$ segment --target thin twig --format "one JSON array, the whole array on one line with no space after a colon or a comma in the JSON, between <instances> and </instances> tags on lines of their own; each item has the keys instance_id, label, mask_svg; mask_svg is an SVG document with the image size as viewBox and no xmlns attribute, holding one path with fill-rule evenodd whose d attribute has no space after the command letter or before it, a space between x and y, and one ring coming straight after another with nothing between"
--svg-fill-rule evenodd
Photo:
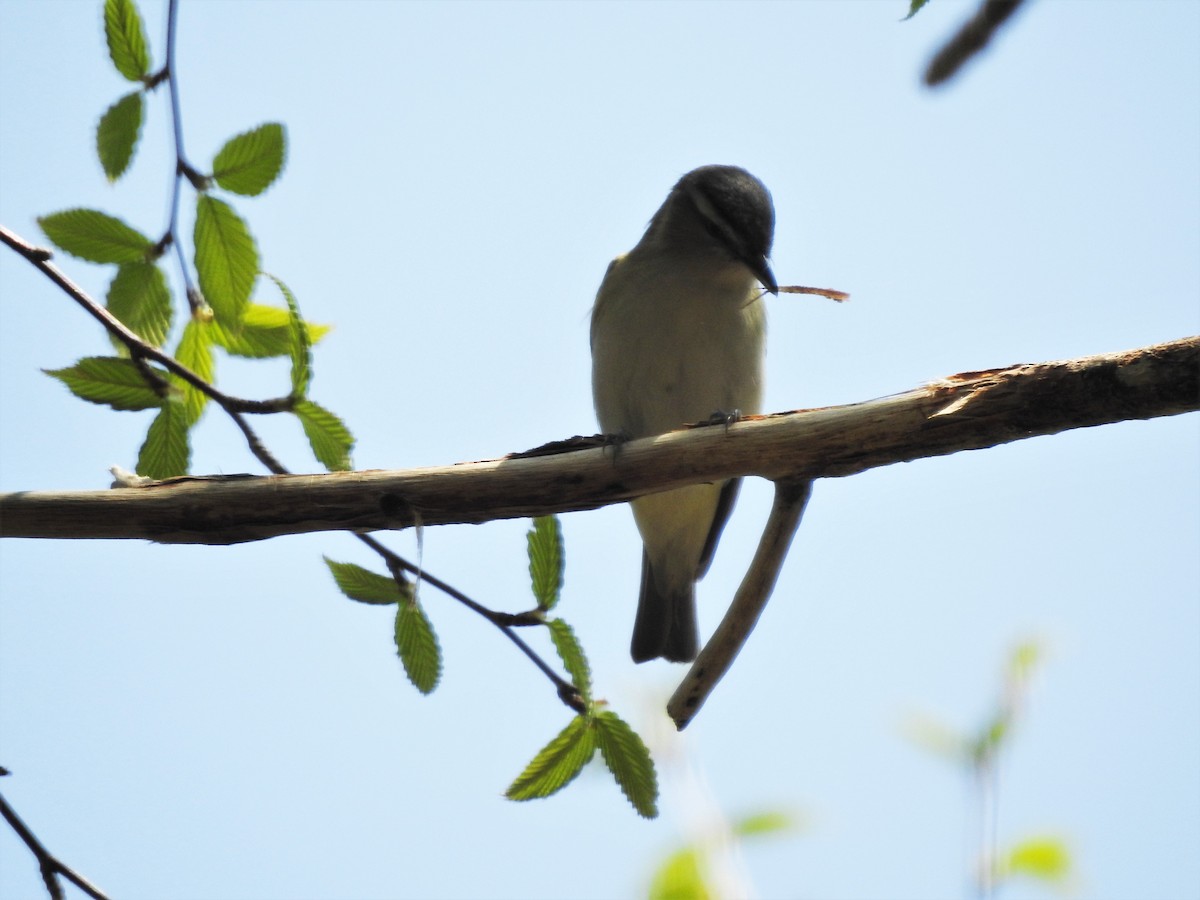
<instances>
[{"instance_id":1,"label":"thin twig","mask_svg":"<svg viewBox=\"0 0 1200 900\"><path fill-rule=\"evenodd\" d=\"M223 407L227 413L244 435L249 450L268 470L277 475L291 474L269 450L239 411Z\"/></svg>"},{"instance_id":2,"label":"thin twig","mask_svg":"<svg viewBox=\"0 0 1200 900\"><path fill-rule=\"evenodd\" d=\"M193 282L184 254L183 245L178 234L178 219L182 180L185 175L196 190L202 189L203 181L198 172L187 161L184 150L182 119L175 54L178 0L169 0L168 7L165 77L169 84L170 103L176 159L175 169L172 178L172 196L167 229L160 246L170 243L174 246L185 288L185 294L193 314L203 307L205 302L202 295Z\"/></svg>"},{"instance_id":3,"label":"thin twig","mask_svg":"<svg viewBox=\"0 0 1200 900\"><path fill-rule=\"evenodd\" d=\"M62 862L49 852L2 796L0 796L0 814L21 839L37 859L43 880L50 895L53 900L63 900L62 888L57 879L60 874L95 900L108 900L107 895L81 875Z\"/></svg>"},{"instance_id":4,"label":"thin twig","mask_svg":"<svg viewBox=\"0 0 1200 900\"><path fill-rule=\"evenodd\" d=\"M822 296L840 303L849 301L851 294L839 290L797 285L782 285L778 287L778 294L801 294Z\"/></svg>"},{"instance_id":5,"label":"thin twig","mask_svg":"<svg viewBox=\"0 0 1200 900\"><path fill-rule=\"evenodd\" d=\"M296 401L290 396L261 400L251 400L229 396L168 354L143 340L76 284L51 262L52 254L49 250L31 244L0 224L0 241L11 248L37 268L104 326L106 330L125 345L133 357L156 362L207 396L229 413L267 414L291 410Z\"/></svg>"},{"instance_id":6,"label":"thin twig","mask_svg":"<svg viewBox=\"0 0 1200 900\"><path fill-rule=\"evenodd\" d=\"M452 586L404 559L371 536L364 534L355 534L357 538L381 556L389 566L403 569L451 597L484 618L496 627L520 649L555 686L560 699L577 712L584 712L584 702L574 685L561 677L514 631L513 626L521 618L497 612L483 606Z\"/></svg>"}]
</instances>

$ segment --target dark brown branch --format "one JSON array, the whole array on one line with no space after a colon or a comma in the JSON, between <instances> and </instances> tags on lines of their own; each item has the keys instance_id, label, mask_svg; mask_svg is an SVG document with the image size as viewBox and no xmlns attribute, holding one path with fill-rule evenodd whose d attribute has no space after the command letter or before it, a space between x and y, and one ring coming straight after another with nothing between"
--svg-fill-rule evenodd
<instances>
[{"instance_id":1,"label":"dark brown branch","mask_svg":"<svg viewBox=\"0 0 1200 900\"><path fill-rule=\"evenodd\" d=\"M592 448L547 455L515 455L496 460L402 471L373 471L270 477L194 477L101 492L23 492L0 495L0 537L147 539L167 543L229 544L290 534L332 530L364 531L524 517L594 508L660 490L739 475L755 475L771 479L842 477L885 465L986 447L1077 428L1200 410L1200 336L1148 347L1066 361L1023 365L955 375L897 395L858 404L748 418L730 427L699 427L626 443L615 461L593 441L565 442Z\"/></svg>"},{"instance_id":2,"label":"dark brown branch","mask_svg":"<svg viewBox=\"0 0 1200 900\"><path fill-rule=\"evenodd\" d=\"M20 838L36 858L48 892L53 900L62 900L63 894L61 886L58 882L59 875L65 878L95 900L109 900L106 895L82 876L51 854L1 795L0 797L0 815Z\"/></svg>"},{"instance_id":3,"label":"dark brown branch","mask_svg":"<svg viewBox=\"0 0 1200 900\"><path fill-rule=\"evenodd\" d=\"M982 50L991 40L997 31L1011 16L1021 4L1023 0L984 0L976 14L968 21L960 29L935 56L928 66L924 78L926 85L932 87L942 84L955 75L961 66Z\"/></svg>"}]
</instances>

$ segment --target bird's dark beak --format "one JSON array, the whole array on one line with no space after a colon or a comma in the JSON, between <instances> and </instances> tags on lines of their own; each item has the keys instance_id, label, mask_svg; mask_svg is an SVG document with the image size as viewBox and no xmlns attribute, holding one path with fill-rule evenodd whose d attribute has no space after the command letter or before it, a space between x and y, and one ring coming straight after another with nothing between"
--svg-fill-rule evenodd
<instances>
[{"instance_id":1,"label":"bird's dark beak","mask_svg":"<svg viewBox=\"0 0 1200 900\"><path fill-rule=\"evenodd\" d=\"M778 286L774 275L765 258L760 258L749 265L752 272L767 291L774 295L778 295Z\"/></svg>"}]
</instances>

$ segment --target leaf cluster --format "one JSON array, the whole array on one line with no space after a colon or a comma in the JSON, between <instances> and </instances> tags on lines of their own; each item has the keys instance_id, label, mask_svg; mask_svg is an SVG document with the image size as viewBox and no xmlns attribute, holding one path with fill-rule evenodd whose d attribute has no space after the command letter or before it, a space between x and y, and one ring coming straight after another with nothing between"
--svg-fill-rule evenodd
<instances>
[{"instance_id":1,"label":"leaf cluster","mask_svg":"<svg viewBox=\"0 0 1200 900\"><path fill-rule=\"evenodd\" d=\"M551 796L573 781L599 751L605 765L628 800L639 814L647 818L657 817L657 778L649 752L642 740L624 720L593 698L590 667L583 649L570 625L562 618L552 618L547 622L552 642L583 704L582 710L536 754L504 793L511 800L528 800ZM532 588L540 613L547 613L555 607L561 594L564 559L561 527L556 516L535 518L526 539Z\"/></svg>"},{"instance_id":2,"label":"leaf cluster","mask_svg":"<svg viewBox=\"0 0 1200 900\"><path fill-rule=\"evenodd\" d=\"M925 748L958 764L970 772L975 783L992 777L999 754L1010 744L1031 680L1043 656L1042 644L1032 639L1021 642L1012 649L1005 664L1000 699L981 725L972 732L960 733L936 720L926 717L915 718L908 726L910 737ZM996 885L1018 876L1029 878L1053 885L1062 885L1071 874L1072 862L1070 850L1065 839L1052 836L1037 836L1018 841L997 853L984 853L981 882Z\"/></svg>"},{"instance_id":3,"label":"leaf cluster","mask_svg":"<svg viewBox=\"0 0 1200 900\"><path fill-rule=\"evenodd\" d=\"M192 430L214 401L241 426L254 453L274 472L286 471L259 442L242 418L249 413L287 413L296 417L316 458L330 470L348 469L354 439L342 420L309 397L313 375L312 348L330 329L304 320L296 296L282 280L263 271L257 240L229 197L254 197L266 191L281 175L287 155L286 131L280 123L265 123L228 139L203 171L184 158L177 92L172 91L176 179L170 221L158 239L100 209L72 208L38 218L43 232L58 249L89 263L114 267L105 300L113 354L85 357L68 366L44 370L81 399L120 411L155 411L138 455L137 474L155 480L188 473ZM505 630L556 685L561 700L578 712L564 730L539 752L506 792L514 801L549 796L570 782L598 752L633 807L644 817L656 816L657 780L646 745L619 716L593 697L591 667L571 625L553 613L563 592L564 555L561 528L556 517L535 518L526 540L534 609L518 616L492 612L400 559L367 535L358 536L385 559L390 573L383 575L351 562L324 560L340 592L358 603L396 606L393 632L397 655L410 682L424 695L433 692L442 677L443 659L438 637L416 591L420 581L436 584ZM119 75L137 86L103 113L96 130L96 151L107 179L116 184L129 169L140 141L147 94L177 77L169 64L155 72L141 17L134 0L104 0L104 22L109 58ZM241 400L215 388L220 354L250 359L286 359L290 368L287 392L270 401ZM568 677L564 679L538 657L512 630L524 626L544 627ZM195 194L191 263L185 258L178 227L180 192L185 180ZM177 255L187 314L180 327L164 261L172 247ZM259 302L254 294L261 285L274 286L283 304ZM98 304L81 299L100 318Z\"/></svg>"},{"instance_id":4,"label":"leaf cluster","mask_svg":"<svg viewBox=\"0 0 1200 900\"><path fill-rule=\"evenodd\" d=\"M511 800L529 800L551 796L567 786L598 753L634 809L645 818L657 816L657 778L648 749L632 728L602 702L594 700L590 667L585 652L569 624L563 618L547 616L559 603L563 586L564 552L561 526L556 516L535 518L527 535L527 550L531 587L537 606L533 612L513 618L524 624L544 624L579 701L579 713L537 753L504 793ZM403 668L412 685L425 694L431 693L439 682L443 667L441 650L429 618L416 597L412 584L397 574L388 577L352 563L324 559L340 591L352 600L371 605L396 605L395 643Z\"/></svg>"},{"instance_id":5,"label":"leaf cluster","mask_svg":"<svg viewBox=\"0 0 1200 900\"><path fill-rule=\"evenodd\" d=\"M295 414L318 460L330 470L349 469L353 437L339 418L307 397L312 377L311 348L330 328L304 321L294 295L280 279L268 276L285 300L283 307L252 300L262 270L257 243L246 221L216 190L246 197L259 196L279 178L286 161L286 131L280 123L267 123L228 139L213 158L208 175L197 171L184 158L177 142L176 179L184 177L196 188L192 263L199 289L191 287L191 274L180 252L189 311L169 358L179 365L151 366L147 357L166 363L164 349L175 326L175 306L162 259L170 246L178 242L176 208L164 235L156 240L117 217L96 209L74 208L42 216L37 221L48 239L60 250L91 263L115 267L107 292L106 309L125 328L125 335L112 335L116 355L87 357L68 367L46 370L79 398L123 411L158 410L139 451L137 474L160 480L189 472L190 434L212 398L237 409ZM144 26L134 0L104 0L104 24L109 57L118 74L139 87L117 100L102 116L96 129L96 151L107 178L115 184L129 169L141 135L146 94L176 76L167 68L154 72ZM231 356L256 359L285 358L292 364L288 394L269 404L237 403L214 389L217 350Z\"/></svg>"}]
</instances>

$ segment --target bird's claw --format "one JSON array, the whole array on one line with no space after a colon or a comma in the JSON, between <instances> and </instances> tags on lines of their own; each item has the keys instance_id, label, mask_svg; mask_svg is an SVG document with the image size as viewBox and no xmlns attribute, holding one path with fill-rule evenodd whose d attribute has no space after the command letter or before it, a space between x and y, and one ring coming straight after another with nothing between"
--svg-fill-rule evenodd
<instances>
[{"instance_id":1,"label":"bird's claw","mask_svg":"<svg viewBox=\"0 0 1200 900\"><path fill-rule=\"evenodd\" d=\"M633 438L627 433L622 431L614 433L606 433L601 435L602 447L606 452L611 449L613 462L615 463L622 447Z\"/></svg>"},{"instance_id":2,"label":"bird's claw","mask_svg":"<svg viewBox=\"0 0 1200 900\"><path fill-rule=\"evenodd\" d=\"M741 420L742 416L740 409L735 409L729 412L720 410L714 411L710 416L708 420L708 425L723 425L727 432L731 425Z\"/></svg>"}]
</instances>

